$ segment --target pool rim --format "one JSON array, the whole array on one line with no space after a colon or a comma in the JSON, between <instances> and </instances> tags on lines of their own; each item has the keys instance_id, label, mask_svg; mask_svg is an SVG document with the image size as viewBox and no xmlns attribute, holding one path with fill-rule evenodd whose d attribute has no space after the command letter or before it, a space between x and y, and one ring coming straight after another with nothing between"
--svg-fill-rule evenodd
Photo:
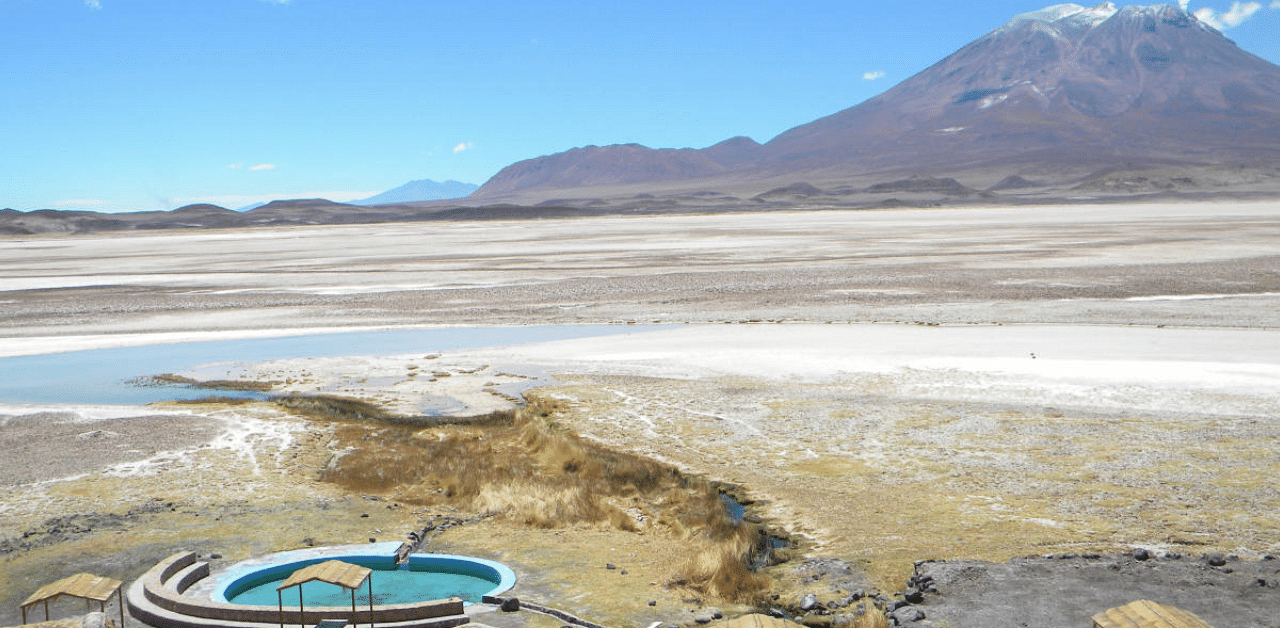
<instances>
[{"instance_id":1,"label":"pool rim","mask_svg":"<svg viewBox=\"0 0 1280 628\"><path fill-rule=\"evenodd\" d=\"M395 561L397 552L401 546L397 541L363 545L355 545L307 548L268 554L240 561L219 572L214 578L216 583L209 597L215 602L247 607L262 607L266 605L237 603L227 598L226 593L244 581L260 577L264 571L271 571L284 576L306 566L330 560L357 560L399 568ZM415 553L408 556L409 567L439 563L464 563L489 569L499 582L481 596L493 596L515 587L517 577L511 569L499 562L472 556L432 553ZM377 604L376 607L422 602L431 600L419 600L415 602L399 602L392 604ZM488 574L478 577L489 579ZM465 605L473 604L464 600Z\"/></svg>"}]
</instances>

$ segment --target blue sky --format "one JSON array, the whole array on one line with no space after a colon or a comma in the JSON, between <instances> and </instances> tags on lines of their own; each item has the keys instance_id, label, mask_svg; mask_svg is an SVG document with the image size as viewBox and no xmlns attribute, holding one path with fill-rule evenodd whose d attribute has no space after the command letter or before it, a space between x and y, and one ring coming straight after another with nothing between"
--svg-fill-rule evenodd
<instances>
[{"instance_id":1,"label":"blue sky","mask_svg":"<svg viewBox=\"0 0 1280 628\"><path fill-rule=\"evenodd\" d=\"M794 126L857 104L925 68L1014 16L1053 3L1047 0L867 2L803 0L772 1L522 2L391 0L0 0L0 86L0 208L116 211L170 209L201 200L233 208L276 198L322 197L343 201L366 196L421 178L481 183L511 162L585 145L636 142L655 147L703 147L739 134L762 142ZM1189 5L1251 53L1280 64L1280 2L1191 1Z\"/></svg>"}]
</instances>

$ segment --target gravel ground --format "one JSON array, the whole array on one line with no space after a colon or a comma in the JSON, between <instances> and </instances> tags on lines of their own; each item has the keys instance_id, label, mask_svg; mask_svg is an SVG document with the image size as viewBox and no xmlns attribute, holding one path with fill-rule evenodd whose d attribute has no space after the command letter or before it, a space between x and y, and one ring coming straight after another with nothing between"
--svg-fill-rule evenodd
<instances>
[{"instance_id":1,"label":"gravel ground","mask_svg":"<svg viewBox=\"0 0 1280 628\"><path fill-rule=\"evenodd\" d=\"M153 414L105 419L86 419L79 413L63 409L17 415L0 415L0 450L7 453L0 458L0 488L47 481L97 471L113 465L146 460L162 452L188 450L209 443L222 431L223 422L206 416L188 414Z\"/></svg>"}]
</instances>

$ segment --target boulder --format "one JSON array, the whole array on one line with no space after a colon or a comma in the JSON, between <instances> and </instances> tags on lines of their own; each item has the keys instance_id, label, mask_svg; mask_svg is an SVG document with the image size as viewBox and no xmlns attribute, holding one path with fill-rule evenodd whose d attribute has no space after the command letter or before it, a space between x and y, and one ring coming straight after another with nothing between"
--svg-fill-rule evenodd
<instances>
[{"instance_id":1,"label":"boulder","mask_svg":"<svg viewBox=\"0 0 1280 628\"><path fill-rule=\"evenodd\" d=\"M893 617L899 625L903 625L919 621L926 618L925 613L917 607L911 606L904 606L892 612Z\"/></svg>"}]
</instances>

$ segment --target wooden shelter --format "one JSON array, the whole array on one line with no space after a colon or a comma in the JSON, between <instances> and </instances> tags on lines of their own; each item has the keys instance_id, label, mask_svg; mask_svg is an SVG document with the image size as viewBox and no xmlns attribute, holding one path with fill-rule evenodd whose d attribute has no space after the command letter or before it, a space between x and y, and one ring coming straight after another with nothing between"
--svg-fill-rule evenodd
<instances>
[{"instance_id":1,"label":"wooden shelter","mask_svg":"<svg viewBox=\"0 0 1280 628\"><path fill-rule=\"evenodd\" d=\"M299 618L305 628L304 607L302 585L312 581L321 581L351 590L352 611L351 624L357 624L355 592L363 583L368 583L369 596L370 628L373 628L373 599L371 575L372 569L336 560L331 560L308 566L294 572L277 587L281 628L284 628L283 590L297 585L299 593Z\"/></svg>"},{"instance_id":2,"label":"wooden shelter","mask_svg":"<svg viewBox=\"0 0 1280 628\"><path fill-rule=\"evenodd\" d=\"M1191 612L1147 600L1138 600L1125 605L1110 609L1092 617L1094 628L1213 628L1210 625Z\"/></svg>"},{"instance_id":3,"label":"wooden shelter","mask_svg":"<svg viewBox=\"0 0 1280 628\"><path fill-rule=\"evenodd\" d=\"M120 609L121 628L124 628L124 605L119 592L122 581L85 573L79 573L43 586L25 600L21 605L23 624L27 624L27 612L33 606L43 603L45 612L45 621L49 621L49 603L64 596L86 599L86 609L91 601L99 601L100 611L105 612L105 606L112 596L116 596Z\"/></svg>"}]
</instances>

